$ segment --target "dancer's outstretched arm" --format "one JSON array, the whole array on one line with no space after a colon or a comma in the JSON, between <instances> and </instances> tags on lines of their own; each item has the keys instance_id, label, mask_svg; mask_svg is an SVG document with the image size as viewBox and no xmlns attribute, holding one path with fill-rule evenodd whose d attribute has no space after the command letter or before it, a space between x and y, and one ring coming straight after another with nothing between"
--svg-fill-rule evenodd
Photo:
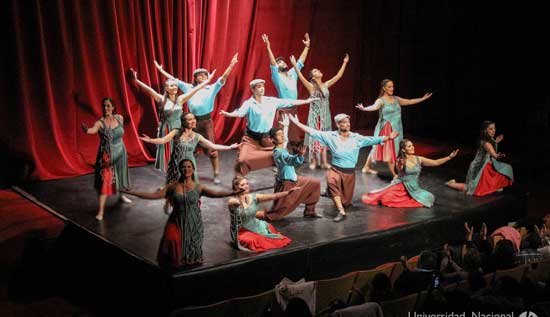
<instances>
[{"instance_id":1,"label":"dancer's outstretched arm","mask_svg":"<svg viewBox=\"0 0 550 317\"><path fill-rule=\"evenodd\" d=\"M227 79L227 78L235 65L236 64L238 63L238 53L235 53L229 65L221 77L221 83L224 85Z\"/></svg>"},{"instance_id":2,"label":"dancer's outstretched arm","mask_svg":"<svg viewBox=\"0 0 550 317\"><path fill-rule=\"evenodd\" d=\"M161 189L155 192L141 192L135 191L128 189L121 189L120 192L135 196L146 199L160 199L165 198L168 188L173 188L174 186L172 183L171 185L165 186Z\"/></svg>"},{"instance_id":3,"label":"dancer's outstretched arm","mask_svg":"<svg viewBox=\"0 0 550 317\"><path fill-rule=\"evenodd\" d=\"M289 120L295 124L299 128L303 131L307 133L311 133L320 132L320 131L308 126L301 123L298 118L297 115L289 115Z\"/></svg>"},{"instance_id":4,"label":"dancer's outstretched arm","mask_svg":"<svg viewBox=\"0 0 550 317\"><path fill-rule=\"evenodd\" d=\"M301 72L297 64L295 57L293 55L290 57L290 61L298 76L298 77L302 83L306 88L310 94L310 95L313 94L313 93L315 89L313 84L307 80L303 74Z\"/></svg>"},{"instance_id":5,"label":"dancer's outstretched arm","mask_svg":"<svg viewBox=\"0 0 550 317\"><path fill-rule=\"evenodd\" d=\"M100 121L99 120L95 122L93 127L89 129L86 123L82 123L81 126L84 133L89 134L95 134L98 132L102 125Z\"/></svg>"},{"instance_id":6,"label":"dancer's outstretched arm","mask_svg":"<svg viewBox=\"0 0 550 317\"><path fill-rule=\"evenodd\" d=\"M237 192L230 190L219 190L210 188L204 185L200 184L199 186L200 190L202 196L205 196L211 198L222 198L232 196L241 193L241 191L237 191Z\"/></svg>"},{"instance_id":7,"label":"dancer's outstretched arm","mask_svg":"<svg viewBox=\"0 0 550 317\"><path fill-rule=\"evenodd\" d=\"M432 95L432 93L426 93L423 97L419 98L411 99L407 99L399 97L396 96L397 99L400 106L404 106L413 105L421 102L431 97Z\"/></svg>"},{"instance_id":8,"label":"dancer's outstretched arm","mask_svg":"<svg viewBox=\"0 0 550 317\"><path fill-rule=\"evenodd\" d=\"M275 57L271 49L269 39L267 35L265 34L262 35L262 40L263 40L266 46L268 53L270 61L270 63L272 66L276 66L277 64Z\"/></svg>"},{"instance_id":9,"label":"dancer's outstretched arm","mask_svg":"<svg viewBox=\"0 0 550 317\"><path fill-rule=\"evenodd\" d=\"M488 142L484 142L483 145L485 149L490 155L492 157L495 159L499 160L504 158L505 156L505 154L501 153L497 153L495 149L492 145L492 144Z\"/></svg>"},{"instance_id":10,"label":"dancer's outstretched arm","mask_svg":"<svg viewBox=\"0 0 550 317\"><path fill-rule=\"evenodd\" d=\"M148 143L157 144L165 144L171 141L177 133L179 129L174 129L164 136L160 138L151 138L147 135L143 133L141 137L138 137L143 141Z\"/></svg>"},{"instance_id":11,"label":"dancer's outstretched arm","mask_svg":"<svg viewBox=\"0 0 550 317\"><path fill-rule=\"evenodd\" d=\"M305 33L304 38L305 39L301 41L304 43L304 48L299 58L299 60L303 63L305 63L310 47L310 38L308 33Z\"/></svg>"},{"instance_id":12,"label":"dancer's outstretched arm","mask_svg":"<svg viewBox=\"0 0 550 317\"><path fill-rule=\"evenodd\" d=\"M155 66L160 73L165 77L169 79L175 80L178 78L176 78L172 75L163 69L162 64L160 64L155 60L154 62Z\"/></svg>"},{"instance_id":13,"label":"dancer's outstretched arm","mask_svg":"<svg viewBox=\"0 0 550 317\"><path fill-rule=\"evenodd\" d=\"M356 107L357 108L362 111L376 111L380 109L383 105L383 104L382 100L378 99L377 99L374 104L371 105L366 107L361 103L357 104Z\"/></svg>"},{"instance_id":14,"label":"dancer's outstretched arm","mask_svg":"<svg viewBox=\"0 0 550 317\"><path fill-rule=\"evenodd\" d=\"M457 149L453 151L447 156L439 159L434 160L420 156L420 161L421 165L426 166L438 166L443 164L449 161L458 155L459 149Z\"/></svg>"},{"instance_id":15,"label":"dancer's outstretched arm","mask_svg":"<svg viewBox=\"0 0 550 317\"><path fill-rule=\"evenodd\" d=\"M164 97L149 86L141 81L137 78L137 72L132 69L130 69L132 73L134 81L138 84L138 86L144 90L150 97L153 97L156 102L160 102L162 99Z\"/></svg>"},{"instance_id":16,"label":"dancer's outstretched arm","mask_svg":"<svg viewBox=\"0 0 550 317\"><path fill-rule=\"evenodd\" d=\"M284 197L288 195L293 191L301 189L302 188L297 186L292 188L286 191L270 194L257 194L256 196L257 202L262 202L279 199Z\"/></svg>"},{"instance_id":17,"label":"dancer's outstretched arm","mask_svg":"<svg viewBox=\"0 0 550 317\"><path fill-rule=\"evenodd\" d=\"M238 148L240 145L239 143L235 143L228 146L224 145L216 144L207 139L201 135L200 134L199 140L199 144L202 146L211 150L218 151L224 151Z\"/></svg>"},{"instance_id":18,"label":"dancer's outstretched arm","mask_svg":"<svg viewBox=\"0 0 550 317\"><path fill-rule=\"evenodd\" d=\"M349 61L349 56L346 52L346 54L343 60L341 67L338 72L334 77L327 81L326 82L327 87L329 88L335 84L343 75L347 65Z\"/></svg>"}]
</instances>

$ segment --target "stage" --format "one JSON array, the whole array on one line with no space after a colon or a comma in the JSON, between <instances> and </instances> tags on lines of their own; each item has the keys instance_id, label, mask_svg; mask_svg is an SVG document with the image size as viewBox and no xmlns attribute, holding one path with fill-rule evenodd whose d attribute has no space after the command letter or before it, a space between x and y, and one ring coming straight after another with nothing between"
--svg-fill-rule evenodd
<instances>
[{"instance_id":1,"label":"stage","mask_svg":"<svg viewBox=\"0 0 550 317\"><path fill-rule=\"evenodd\" d=\"M260 253L237 251L230 246L229 215L225 199L202 198L202 213L204 225L204 262L203 266L167 272L158 267L156 256L159 242L168 216L163 211L164 200L145 200L129 196L134 201L129 204L120 203L113 197L109 197L103 222L96 221L97 199L93 184L93 174L72 178L26 184L20 191L35 200L66 221L66 226L56 249L58 272L70 288L83 283L87 285L96 283L109 294L127 293L145 309L155 310L161 307L166 311L176 307L202 304L233 297L250 295L270 289L285 276L295 280L304 277L309 280L334 277L350 271L371 268L381 263L398 260L400 255L414 256L421 250L439 248L443 243L460 241L464 235L463 223L467 221L478 225L485 220L491 230L525 215L528 193L516 186L499 193L481 198L467 196L444 186L444 182L451 178L462 180L466 170L458 164L423 169L420 180L421 186L435 195L435 205L431 208L393 208L363 205L360 200L364 192L383 187L389 183L382 166L381 175L367 175L360 172L361 163L358 168L353 206L347 209L348 217L338 224L331 220L337 213L330 199L322 196L316 211L323 215L323 219L304 219L302 206L284 219L272 224L293 241L287 248ZM149 166L130 169L132 188L141 191L154 191L164 183L164 174ZM274 177L271 168L250 173L251 191L272 192ZM230 187L236 152L220 152L221 178L223 187ZM210 161L202 156L197 159L201 183L212 186ZM305 163L297 173L320 178L322 193L326 187L324 170L310 171ZM364 163L368 149L361 154ZM110 300L106 294L102 300Z\"/></svg>"}]
</instances>

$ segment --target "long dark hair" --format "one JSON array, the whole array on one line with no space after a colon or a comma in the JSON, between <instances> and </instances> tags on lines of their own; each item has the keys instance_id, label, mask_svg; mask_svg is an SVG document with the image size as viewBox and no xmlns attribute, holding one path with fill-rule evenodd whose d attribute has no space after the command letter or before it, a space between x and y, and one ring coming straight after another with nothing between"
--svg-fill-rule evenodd
<instances>
[{"instance_id":1,"label":"long dark hair","mask_svg":"<svg viewBox=\"0 0 550 317\"><path fill-rule=\"evenodd\" d=\"M185 119L186 116L191 114L192 115L194 116L194 114L190 112L185 112L183 113L182 114L180 118L181 124L181 125L183 129L180 130L182 130L186 128L190 128L187 124L186 120Z\"/></svg>"},{"instance_id":2,"label":"long dark hair","mask_svg":"<svg viewBox=\"0 0 550 317\"><path fill-rule=\"evenodd\" d=\"M495 149L496 151L496 143L495 139L487 134L487 129L491 124L495 124L495 121L486 120L484 121L483 121L480 127L480 132L479 137L478 144L482 144L483 142L487 142L491 144Z\"/></svg>"},{"instance_id":3,"label":"long dark hair","mask_svg":"<svg viewBox=\"0 0 550 317\"><path fill-rule=\"evenodd\" d=\"M402 139L399 144L399 148L398 153L396 160L396 166L398 170L402 170L405 171L406 167L406 162L407 156L405 148L406 148L407 142L412 142L408 139Z\"/></svg>"},{"instance_id":4,"label":"long dark hair","mask_svg":"<svg viewBox=\"0 0 550 317\"><path fill-rule=\"evenodd\" d=\"M116 108L115 104L112 98L108 97L104 97L102 100L101 104L102 106L102 110L103 118L106 114L105 109L105 102L108 101L110 102L113 107L112 115L113 113L113 116L116 112L115 113Z\"/></svg>"},{"instance_id":5,"label":"long dark hair","mask_svg":"<svg viewBox=\"0 0 550 317\"><path fill-rule=\"evenodd\" d=\"M178 165L178 170L180 174L180 178L179 178L178 182L183 183L185 180L185 176L183 172L183 166L185 162L190 162L193 168L193 171L195 171L195 165L191 159L186 158L182 160L181 160L179 164ZM193 173L192 178L193 181L197 181L195 179L195 173Z\"/></svg>"},{"instance_id":6,"label":"long dark hair","mask_svg":"<svg viewBox=\"0 0 550 317\"><path fill-rule=\"evenodd\" d=\"M311 70L310 69L308 76L309 74L310 82L314 87L314 94L313 92L312 97L317 91L317 93L320 98L324 98L325 97L321 87L313 77L313 71L315 68Z\"/></svg>"},{"instance_id":7,"label":"long dark hair","mask_svg":"<svg viewBox=\"0 0 550 317\"><path fill-rule=\"evenodd\" d=\"M381 81L380 86L380 90L378 98L381 98L384 94L384 87L389 83L394 81L390 79L385 79Z\"/></svg>"}]
</instances>

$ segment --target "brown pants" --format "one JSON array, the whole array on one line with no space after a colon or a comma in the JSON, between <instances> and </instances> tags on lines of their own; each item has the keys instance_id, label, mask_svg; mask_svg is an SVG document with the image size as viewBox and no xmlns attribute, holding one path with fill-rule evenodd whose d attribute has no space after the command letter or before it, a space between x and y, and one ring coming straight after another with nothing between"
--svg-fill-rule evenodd
<instances>
[{"instance_id":1,"label":"brown pants","mask_svg":"<svg viewBox=\"0 0 550 317\"><path fill-rule=\"evenodd\" d=\"M289 125L288 134L288 139L289 145L293 143L293 145L302 141L301 137L300 130L295 124L291 124ZM275 125L280 128L283 128L283 125L278 123L280 122L278 121L282 121L282 115L285 114L293 115L297 115L297 110L296 106L291 108L286 108L278 109L275 116Z\"/></svg>"},{"instance_id":2,"label":"brown pants","mask_svg":"<svg viewBox=\"0 0 550 317\"><path fill-rule=\"evenodd\" d=\"M350 206L352 203L353 195L355 187L355 173L344 173L334 168L330 168L326 173L328 191L331 197L340 196L342 203L344 207Z\"/></svg>"},{"instance_id":3,"label":"brown pants","mask_svg":"<svg viewBox=\"0 0 550 317\"><path fill-rule=\"evenodd\" d=\"M203 120L197 120L195 131L203 136L213 143L216 143L214 134L213 123L212 119L205 119ZM219 155L217 151L204 148L203 148L200 144L196 147L202 149L203 152L211 158L215 158Z\"/></svg>"},{"instance_id":4,"label":"brown pants","mask_svg":"<svg viewBox=\"0 0 550 317\"><path fill-rule=\"evenodd\" d=\"M267 134L265 134L260 142L247 135L244 135L241 140L241 145L239 150L238 157L235 167L235 172L242 175L246 175L251 171L269 167L274 165L273 156L273 144Z\"/></svg>"},{"instance_id":5,"label":"brown pants","mask_svg":"<svg viewBox=\"0 0 550 317\"><path fill-rule=\"evenodd\" d=\"M302 188L291 193L286 197L275 200L270 212L265 216L270 220L278 220L289 214L296 209L299 205L303 203L305 204L304 215L313 214L315 213L315 206L320 198L320 181L317 179L308 177L298 176L298 177L296 182L288 181L277 181L275 187L274 193L286 191L295 186L301 187Z\"/></svg>"}]
</instances>

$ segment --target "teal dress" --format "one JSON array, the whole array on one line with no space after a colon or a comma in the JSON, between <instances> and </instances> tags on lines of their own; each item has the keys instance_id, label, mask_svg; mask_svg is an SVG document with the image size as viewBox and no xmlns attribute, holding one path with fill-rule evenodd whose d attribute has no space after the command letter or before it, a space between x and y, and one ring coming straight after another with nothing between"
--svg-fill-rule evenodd
<instances>
[{"instance_id":1,"label":"teal dress","mask_svg":"<svg viewBox=\"0 0 550 317\"><path fill-rule=\"evenodd\" d=\"M195 150L200 139L201 135L195 132L193 138L190 140L181 140L182 130L180 130L175 136L173 140L173 147L168 166L166 177L166 184L171 182L180 178L180 174L178 166L182 160L187 159L191 160L194 166L195 170L194 176L194 180L197 184L199 182L198 171L194 155Z\"/></svg>"},{"instance_id":2,"label":"teal dress","mask_svg":"<svg viewBox=\"0 0 550 317\"><path fill-rule=\"evenodd\" d=\"M124 131L122 117L118 115L113 115L118 124L115 128L111 128L105 123L104 118L100 119L101 126L98 131L98 135L100 139L100 144L96 158L94 186L99 194L103 194L108 195L115 194L121 189L130 188L127 152L123 140Z\"/></svg>"},{"instance_id":3,"label":"teal dress","mask_svg":"<svg viewBox=\"0 0 550 317\"><path fill-rule=\"evenodd\" d=\"M488 163L491 162L494 168L498 173L504 175L513 182L513 171L512 166L506 163L498 161L492 157L486 150L484 146L484 142L480 142L476 155L474 159L471 163L468 170L465 183L466 185L466 193L469 195L473 195L477 188L483 171ZM491 143L498 154L498 144L492 139Z\"/></svg>"},{"instance_id":4,"label":"teal dress","mask_svg":"<svg viewBox=\"0 0 550 317\"><path fill-rule=\"evenodd\" d=\"M169 217L160 245L158 255L159 264L166 266L176 267L180 266L202 264L203 260L203 252L202 248L204 232L200 206L200 190L198 184L190 191L180 194L174 190L168 191L167 196L173 202L173 210Z\"/></svg>"},{"instance_id":5,"label":"teal dress","mask_svg":"<svg viewBox=\"0 0 550 317\"><path fill-rule=\"evenodd\" d=\"M329 99L330 95L328 87L324 83L319 91L318 88L311 96L311 98L320 98L320 100L313 101L310 105L307 123L308 126L320 131L332 131L330 105ZM310 158L312 157L313 153L317 153L321 151L321 146L319 142L312 139L309 134L305 133L304 144L308 146Z\"/></svg>"},{"instance_id":6,"label":"teal dress","mask_svg":"<svg viewBox=\"0 0 550 317\"><path fill-rule=\"evenodd\" d=\"M162 104L162 108L159 109L160 117L160 124L158 130L157 137L162 138L173 130L181 128L181 124L182 106L166 98L165 98ZM171 151L173 148L173 140L166 144L158 144L156 153L155 168L165 172L167 169L168 163L165 158L171 158Z\"/></svg>"},{"instance_id":7,"label":"teal dress","mask_svg":"<svg viewBox=\"0 0 550 317\"><path fill-rule=\"evenodd\" d=\"M402 182L408 193L412 198L426 207L432 207L435 199L433 194L421 188L419 184L418 179L422 169L420 158L416 155L416 163L413 168L409 168L405 166L403 170L399 172L399 177L391 184Z\"/></svg>"},{"instance_id":8,"label":"teal dress","mask_svg":"<svg viewBox=\"0 0 550 317\"><path fill-rule=\"evenodd\" d=\"M277 232L272 225L265 221L256 218L256 214L258 210L256 194L250 194L250 205L246 209L240 205L230 209L231 217L231 233L233 246L241 250L254 251L263 251L277 248L281 248L289 244L291 240L285 236Z\"/></svg>"},{"instance_id":9,"label":"teal dress","mask_svg":"<svg viewBox=\"0 0 550 317\"><path fill-rule=\"evenodd\" d=\"M397 156L399 149L399 145L403 138L403 130L401 112L401 107L398 102L397 96L394 96L394 101L391 103L386 102L384 98L379 98L383 104L379 111L379 118L377 123L375 127L374 136L380 136L380 134L386 124L389 123L392 130L400 133L393 141L394 147L394 155ZM374 160L379 160L382 155L383 151L383 147L390 143L379 145L374 147L370 154Z\"/></svg>"}]
</instances>

